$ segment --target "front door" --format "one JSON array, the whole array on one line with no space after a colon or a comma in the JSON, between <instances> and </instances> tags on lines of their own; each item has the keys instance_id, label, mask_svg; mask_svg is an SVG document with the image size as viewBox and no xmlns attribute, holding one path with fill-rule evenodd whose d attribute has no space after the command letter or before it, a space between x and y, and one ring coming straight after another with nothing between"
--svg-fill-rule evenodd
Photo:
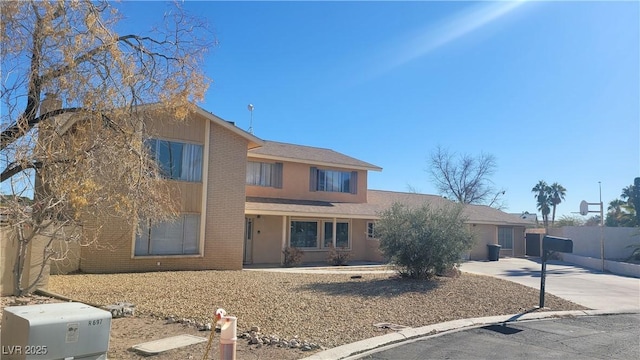
<instances>
[{"instance_id":1,"label":"front door","mask_svg":"<svg viewBox=\"0 0 640 360\"><path fill-rule=\"evenodd\" d=\"M253 227L253 218L248 218L248 216L245 220L245 235L244 246L243 263L248 264L252 263L252 249Z\"/></svg>"}]
</instances>

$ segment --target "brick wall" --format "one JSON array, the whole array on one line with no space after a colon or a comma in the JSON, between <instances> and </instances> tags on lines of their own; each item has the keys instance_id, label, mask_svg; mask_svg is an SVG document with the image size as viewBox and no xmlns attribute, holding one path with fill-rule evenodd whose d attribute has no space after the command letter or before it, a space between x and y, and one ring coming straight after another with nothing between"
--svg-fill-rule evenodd
<instances>
[{"instance_id":1,"label":"brick wall","mask_svg":"<svg viewBox=\"0 0 640 360\"><path fill-rule=\"evenodd\" d=\"M242 268L244 232L244 217L247 140L211 122L209 129L210 144L209 148L206 196L207 205L205 215L204 249L201 256L193 256L133 257L134 230L132 226L122 219L109 219L97 235L99 240L96 246L83 247L80 262L80 270L91 273L131 272L177 270L197 270L210 269L233 270ZM96 232L89 227L85 230L88 239L95 236Z\"/></svg>"}]
</instances>

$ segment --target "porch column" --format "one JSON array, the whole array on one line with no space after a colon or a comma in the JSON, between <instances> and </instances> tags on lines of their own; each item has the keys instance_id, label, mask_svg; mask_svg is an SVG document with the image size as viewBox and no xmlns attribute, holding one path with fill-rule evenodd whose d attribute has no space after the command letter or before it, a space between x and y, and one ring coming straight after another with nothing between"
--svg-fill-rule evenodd
<instances>
[{"instance_id":1,"label":"porch column","mask_svg":"<svg viewBox=\"0 0 640 360\"><path fill-rule=\"evenodd\" d=\"M334 248L336 248L337 228L337 219L335 218L333 218L332 229L332 243Z\"/></svg>"},{"instance_id":2,"label":"porch column","mask_svg":"<svg viewBox=\"0 0 640 360\"><path fill-rule=\"evenodd\" d=\"M286 247L287 239L287 216L282 216L282 230L281 247L280 256L281 260L281 264L284 263L284 254L283 252Z\"/></svg>"}]
</instances>

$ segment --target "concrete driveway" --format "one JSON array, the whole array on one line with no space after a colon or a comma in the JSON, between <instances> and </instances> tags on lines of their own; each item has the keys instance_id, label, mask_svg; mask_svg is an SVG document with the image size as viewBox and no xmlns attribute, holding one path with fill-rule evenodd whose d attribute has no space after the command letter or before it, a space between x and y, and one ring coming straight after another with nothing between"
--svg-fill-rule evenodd
<instances>
[{"instance_id":1,"label":"concrete driveway","mask_svg":"<svg viewBox=\"0 0 640 360\"><path fill-rule=\"evenodd\" d=\"M605 273L558 261L548 261L547 266L545 286L546 292L592 309L605 310L625 310L636 311L640 310L640 279ZM496 277L534 288L540 289L540 281L541 263L539 259L508 258L500 258L499 261L469 261L462 264L461 270L465 272Z\"/></svg>"}]
</instances>

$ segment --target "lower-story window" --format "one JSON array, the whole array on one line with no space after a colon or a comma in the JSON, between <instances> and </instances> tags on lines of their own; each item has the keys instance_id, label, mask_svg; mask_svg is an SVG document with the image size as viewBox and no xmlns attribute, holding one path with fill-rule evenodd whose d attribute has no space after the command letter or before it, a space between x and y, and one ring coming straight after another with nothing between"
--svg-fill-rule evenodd
<instances>
[{"instance_id":1,"label":"lower-story window","mask_svg":"<svg viewBox=\"0 0 640 360\"><path fill-rule=\"evenodd\" d=\"M502 246L500 248L509 250L513 248L513 228L511 227L499 227L498 230L498 244Z\"/></svg>"},{"instance_id":2,"label":"lower-story window","mask_svg":"<svg viewBox=\"0 0 640 360\"><path fill-rule=\"evenodd\" d=\"M290 245L291 247L302 248L314 248L318 247L318 230L319 230L317 221L291 221Z\"/></svg>"},{"instance_id":3,"label":"lower-story window","mask_svg":"<svg viewBox=\"0 0 640 360\"><path fill-rule=\"evenodd\" d=\"M335 248L345 248L349 247L349 223L345 222L336 222L336 241ZM324 224L324 247L331 247L333 244L333 222L327 220Z\"/></svg>"},{"instance_id":4,"label":"lower-story window","mask_svg":"<svg viewBox=\"0 0 640 360\"><path fill-rule=\"evenodd\" d=\"M136 236L135 249L134 254L137 256L162 255L187 255L198 254L199 246L200 222L200 214L183 214L173 221L169 221L153 223L149 221L142 221L140 225L140 229Z\"/></svg>"},{"instance_id":5,"label":"lower-story window","mask_svg":"<svg viewBox=\"0 0 640 360\"><path fill-rule=\"evenodd\" d=\"M367 223L367 238L370 239L374 239L376 238L375 233L375 223L371 221L370 221L368 222Z\"/></svg>"},{"instance_id":6,"label":"lower-story window","mask_svg":"<svg viewBox=\"0 0 640 360\"><path fill-rule=\"evenodd\" d=\"M325 220L292 220L290 226L290 247L313 249L327 248L333 246L333 221ZM335 248L349 248L350 244L349 226L349 222L343 220L335 222L336 235Z\"/></svg>"}]
</instances>

